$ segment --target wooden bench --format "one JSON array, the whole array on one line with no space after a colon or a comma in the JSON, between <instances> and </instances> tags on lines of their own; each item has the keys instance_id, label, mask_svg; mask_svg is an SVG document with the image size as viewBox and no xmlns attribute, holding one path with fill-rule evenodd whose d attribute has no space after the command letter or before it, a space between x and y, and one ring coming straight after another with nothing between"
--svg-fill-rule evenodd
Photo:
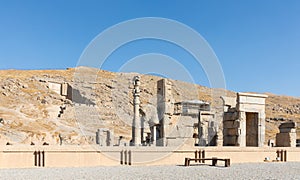
<instances>
[{"instance_id":1,"label":"wooden bench","mask_svg":"<svg viewBox=\"0 0 300 180\"><path fill-rule=\"evenodd\" d=\"M225 167L230 167L230 159L222 159L215 157L211 157L213 158L196 158L198 159L194 158L185 158L185 166L190 166L190 162L193 161L201 163L201 162L204 163L205 163L206 160L211 160L212 162L212 166L216 166L218 160L219 161L225 161Z\"/></svg>"}]
</instances>

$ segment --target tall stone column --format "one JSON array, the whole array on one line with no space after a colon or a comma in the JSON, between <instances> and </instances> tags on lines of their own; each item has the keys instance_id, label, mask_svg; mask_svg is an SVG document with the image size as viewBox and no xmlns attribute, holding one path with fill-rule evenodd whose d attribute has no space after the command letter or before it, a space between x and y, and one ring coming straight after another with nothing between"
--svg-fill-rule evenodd
<instances>
[{"instance_id":1,"label":"tall stone column","mask_svg":"<svg viewBox=\"0 0 300 180\"><path fill-rule=\"evenodd\" d=\"M140 94L140 87L139 89L140 83L140 78L139 76L135 76L133 79L133 83L134 87L133 94L134 99L133 103L134 107L134 116L132 126L132 142L134 146L138 146L141 145L141 123L139 111L140 107L140 98L139 100Z\"/></svg>"}]
</instances>

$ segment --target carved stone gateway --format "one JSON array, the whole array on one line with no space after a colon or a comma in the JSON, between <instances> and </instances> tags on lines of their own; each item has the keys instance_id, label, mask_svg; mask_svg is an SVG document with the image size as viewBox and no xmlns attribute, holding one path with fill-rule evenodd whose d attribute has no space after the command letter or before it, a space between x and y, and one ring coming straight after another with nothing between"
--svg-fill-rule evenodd
<instances>
[{"instance_id":1,"label":"carved stone gateway","mask_svg":"<svg viewBox=\"0 0 300 180\"><path fill-rule=\"evenodd\" d=\"M241 147L249 146L260 147L264 145L265 133L265 100L267 97L267 95L247 93L237 93L237 103L235 107L229 106L224 113L223 125L224 127L223 133L224 135L224 145L240 146ZM228 98L223 98L225 107L227 105L226 100L228 101Z\"/></svg>"}]
</instances>

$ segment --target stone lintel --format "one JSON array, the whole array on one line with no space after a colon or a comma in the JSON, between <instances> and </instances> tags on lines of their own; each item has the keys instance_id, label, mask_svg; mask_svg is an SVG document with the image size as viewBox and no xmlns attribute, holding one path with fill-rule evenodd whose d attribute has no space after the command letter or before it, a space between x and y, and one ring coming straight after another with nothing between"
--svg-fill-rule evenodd
<instances>
[{"instance_id":1,"label":"stone lintel","mask_svg":"<svg viewBox=\"0 0 300 180\"><path fill-rule=\"evenodd\" d=\"M238 92L238 94L237 92L238 96L242 96L255 97L262 98L266 98L269 96L264 94L250 93L246 93Z\"/></svg>"}]
</instances>

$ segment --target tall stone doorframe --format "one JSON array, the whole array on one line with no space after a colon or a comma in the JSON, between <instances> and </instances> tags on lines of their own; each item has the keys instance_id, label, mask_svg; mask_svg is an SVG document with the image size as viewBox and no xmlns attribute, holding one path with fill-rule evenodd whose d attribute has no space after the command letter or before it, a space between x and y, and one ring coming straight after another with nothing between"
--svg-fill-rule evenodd
<instances>
[{"instance_id":1,"label":"tall stone doorframe","mask_svg":"<svg viewBox=\"0 0 300 180\"><path fill-rule=\"evenodd\" d=\"M229 106L224 113L223 125L224 129L223 132L224 136L224 140L223 142L225 146L228 145L244 147L248 146L251 147L261 147L264 145L265 135L265 100L268 96L263 94L241 93L237 93L236 107ZM223 98L224 102L224 105L226 105L226 100L227 99Z\"/></svg>"}]
</instances>

